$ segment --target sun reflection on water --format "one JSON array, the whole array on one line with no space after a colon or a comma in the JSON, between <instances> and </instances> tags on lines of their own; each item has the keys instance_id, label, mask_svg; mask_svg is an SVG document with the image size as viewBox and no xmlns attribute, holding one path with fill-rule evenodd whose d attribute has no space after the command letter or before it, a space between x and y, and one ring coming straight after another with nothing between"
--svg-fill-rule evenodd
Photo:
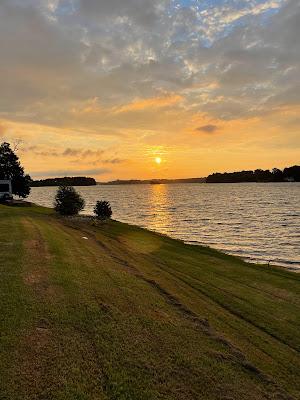
<instances>
[{"instance_id":1,"label":"sun reflection on water","mask_svg":"<svg viewBox=\"0 0 300 400\"><path fill-rule=\"evenodd\" d=\"M170 224L172 217L169 209L170 201L170 192L165 184L152 184L149 195L150 199L149 203L151 206L151 210L150 217L148 221L150 229L156 230L160 227L168 226Z\"/></svg>"}]
</instances>

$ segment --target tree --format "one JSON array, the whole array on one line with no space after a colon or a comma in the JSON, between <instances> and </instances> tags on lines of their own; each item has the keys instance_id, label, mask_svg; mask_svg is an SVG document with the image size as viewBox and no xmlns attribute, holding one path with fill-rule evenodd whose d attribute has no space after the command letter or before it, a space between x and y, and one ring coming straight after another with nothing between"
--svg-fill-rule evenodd
<instances>
[{"instance_id":1,"label":"tree","mask_svg":"<svg viewBox=\"0 0 300 400\"><path fill-rule=\"evenodd\" d=\"M54 206L56 211L62 215L76 215L85 207L85 202L81 196L76 191L72 186L60 186L56 194Z\"/></svg>"},{"instance_id":2,"label":"tree","mask_svg":"<svg viewBox=\"0 0 300 400\"><path fill-rule=\"evenodd\" d=\"M108 201L97 201L97 202L94 208L94 212L97 218L103 220L111 218L112 214L112 212L110 204Z\"/></svg>"},{"instance_id":3,"label":"tree","mask_svg":"<svg viewBox=\"0 0 300 400\"><path fill-rule=\"evenodd\" d=\"M272 172L273 176L273 181L278 182L282 182L283 180L283 173L280 169L276 168L273 168Z\"/></svg>"},{"instance_id":4,"label":"tree","mask_svg":"<svg viewBox=\"0 0 300 400\"><path fill-rule=\"evenodd\" d=\"M24 198L28 196L30 192L30 185L31 179L29 175L25 175L24 170L19 161L19 158L11 148L9 143L3 142L0 146L0 179L10 179L12 182L12 190L13 194Z\"/></svg>"},{"instance_id":5,"label":"tree","mask_svg":"<svg viewBox=\"0 0 300 400\"><path fill-rule=\"evenodd\" d=\"M283 172L284 177L286 180L290 179L295 181L296 182L300 182L300 166L294 165L296 166L288 167L290 168L285 168Z\"/></svg>"}]
</instances>

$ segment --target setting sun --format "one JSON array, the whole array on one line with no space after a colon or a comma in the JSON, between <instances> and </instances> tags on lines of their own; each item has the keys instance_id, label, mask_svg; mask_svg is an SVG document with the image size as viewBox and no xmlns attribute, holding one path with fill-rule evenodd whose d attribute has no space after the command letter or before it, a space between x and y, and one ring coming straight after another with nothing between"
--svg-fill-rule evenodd
<instances>
[{"instance_id":1,"label":"setting sun","mask_svg":"<svg viewBox=\"0 0 300 400\"><path fill-rule=\"evenodd\" d=\"M160 157L156 157L155 160L156 164L159 164L157 165L161 164L162 160Z\"/></svg>"}]
</instances>

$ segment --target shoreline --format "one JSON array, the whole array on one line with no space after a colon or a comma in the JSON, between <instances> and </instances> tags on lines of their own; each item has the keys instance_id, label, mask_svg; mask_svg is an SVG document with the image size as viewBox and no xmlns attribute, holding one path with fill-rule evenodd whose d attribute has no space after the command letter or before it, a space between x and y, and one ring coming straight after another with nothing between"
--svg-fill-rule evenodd
<instances>
[{"instance_id":1,"label":"shoreline","mask_svg":"<svg viewBox=\"0 0 300 400\"><path fill-rule=\"evenodd\" d=\"M285 270L299 274L300 272L300 267L292 267L293 263L290 264L290 266L285 264L275 263L270 260L269 262L264 262L257 259L252 258L248 257L243 257L240 255L228 252L222 249L201 243L198 242L196 243L191 242L162 233L156 230L145 227L127 222L119 220L111 219L119 223L138 228L169 238L173 240L179 241L187 245L193 246L197 246L211 249L219 252L223 254L235 257L246 263L251 264L258 265L265 268L273 267L278 268L282 268ZM71 217L66 217L66 219L83 220L96 220L92 214L85 214L81 213L77 216ZM45 207L35 203L29 202L26 200L14 201L19 204L30 204L34 206L46 208L54 212L54 209L50 207Z\"/></svg>"},{"instance_id":2,"label":"shoreline","mask_svg":"<svg viewBox=\"0 0 300 400\"><path fill-rule=\"evenodd\" d=\"M29 202L26 200L13 200L13 204L9 206L23 207L35 207L51 211L51 216L60 219L66 223L71 222L89 222L93 226L100 227L110 222L111 221L116 223L121 224L130 228L147 232L172 241L180 243L186 246L198 247L199 248L211 250L212 252L216 252L221 255L231 257L237 259L243 263L248 265L252 265L263 268L273 268L282 270L294 273L300 273L300 268L287 267L283 265L270 263L263 263L253 260L253 262L242 257L211 246L199 243L193 243L185 241L179 238L176 238L164 233L141 226L134 224L114 219L114 218L102 221L97 219L94 215L90 214L83 214L81 213L75 216L61 216L58 214L56 214L54 208L49 207L45 207L35 203Z\"/></svg>"},{"instance_id":3,"label":"shoreline","mask_svg":"<svg viewBox=\"0 0 300 400\"><path fill-rule=\"evenodd\" d=\"M110 220L133 227L141 229L173 240L181 242L186 245L202 247L214 250L219 252L222 254L230 256L235 257L248 264L252 264L257 265L263 267L270 267L281 268L291 272L300 273L300 267L296 267L288 266L284 264L274 263L272 261L268 262L259 262L259 260L252 259L249 257L243 257L237 254L230 253L216 247L197 242L192 242L186 241L182 239L173 237L167 234L159 232L159 231L138 225L111 218L113 219ZM97 219L91 214L79 214L78 216L72 217L66 217L66 219L82 220L97 221Z\"/></svg>"},{"instance_id":4,"label":"shoreline","mask_svg":"<svg viewBox=\"0 0 300 400\"><path fill-rule=\"evenodd\" d=\"M244 184L239 186L227 185L200 186L190 185L188 191L184 185L167 185L153 188L146 185L142 188L129 186L117 187L100 187L76 189L86 199L87 203L85 214L93 214L93 204L97 199L101 198L111 201L114 213L113 217L121 221L134 224L165 233L175 238L179 238L188 243L196 241L203 245L207 245L233 255L242 256L246 261L264 264L271 263L295 271L300 267L300 258L297 249L297 233L299 210L295 202L299 191L299 185L281 184L272 185L272 189L257 184L255 191L253 185ZM31 201L51 207L56 188L41 189L36 188L30 197ZM285 200L289 202L283 209L279 204ZM236 206L231 202L235 196L238 202ZM248 198L249 206L243 199L243 195ZM268 204L262 199L266 195ZM213 201L207 204L212 195ZM141 199L135 202L136 196ZM289 261L298 263L292 265ZM185 199L182 204L181 197ZM246 187L247 195L244 193Z\"/></svg>"}]
</instances>

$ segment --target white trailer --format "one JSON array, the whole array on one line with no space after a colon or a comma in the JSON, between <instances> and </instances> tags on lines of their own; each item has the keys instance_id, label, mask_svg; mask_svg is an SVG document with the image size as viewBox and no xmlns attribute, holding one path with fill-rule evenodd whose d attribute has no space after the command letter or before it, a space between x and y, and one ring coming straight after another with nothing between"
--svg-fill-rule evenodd
<instances>
[{"instance_id":1,"label":"white trailer","mask_svg":"<svg viewBox=\"0 0 300 400\"><path fill-rule=\"evenodd\" d=\"M13 198L12 191L12 185L11 180L0 180L0 200L10 200Z\"/></svg>"}]
</instances>

